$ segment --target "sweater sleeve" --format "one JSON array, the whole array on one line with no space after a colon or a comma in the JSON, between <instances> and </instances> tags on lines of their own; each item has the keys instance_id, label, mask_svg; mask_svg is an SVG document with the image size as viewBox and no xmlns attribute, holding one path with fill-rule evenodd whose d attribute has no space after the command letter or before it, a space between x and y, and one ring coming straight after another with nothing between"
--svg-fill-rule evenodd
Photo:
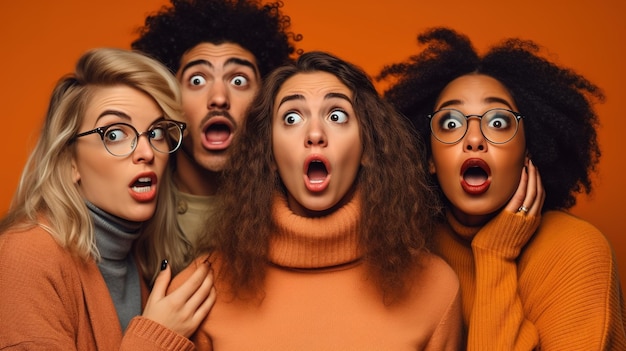
<instances>
[{"instance_id":1,"label":"sweater sleeve","mask_svg":"<svg viewBox=\"0 0 626 351\"><path fill-rule=\"evenodd\" d=\"M609 243L599 230L587 222L561 212L551 212L544 214L544 220L538 232L538 237L525 250L523 262L527 265L522 277L526 283L521 292L526 298L530 317L535 321L540 336L540 347L545 350L565 349L570 350L626 350L626 336L624 325L626 314L614 254Z\"/></svg>"},{"instance_id":2,"label":"sweater sleeve","mask_svg":"<svg viewBox=\"0 0 626 351\"><path fill-rule=\"evenodd\" d=\"M486 225L477 233L472 242L472 248L476 273L475 298L469 322L468 337L468 350L532 350L538 345L539 339L537 328L526 318L519 292L517 259L523 247L532 236L539 224L539 218L520 214L514 214L503 211Z\"/></svg>"},{"instance_id":3,"label":"sweater sleeve","mask_svg":"<svg viewBox=\"0 0 626 351\"><path fill-rule=\"evenodd\" d=\"M122 340L120 350L137 351L163 350L164 351L190 351L195 350L193 343L188 339L182 335L175 332L163 326L158 323L140 316L133 318L130 323Z\"/></svg>"}]
</instances>

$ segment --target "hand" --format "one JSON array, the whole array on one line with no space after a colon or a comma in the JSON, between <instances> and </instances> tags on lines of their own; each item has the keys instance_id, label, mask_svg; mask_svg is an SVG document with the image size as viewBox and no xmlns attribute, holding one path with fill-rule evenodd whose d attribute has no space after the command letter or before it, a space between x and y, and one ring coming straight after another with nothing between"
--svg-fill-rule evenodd
<instances>
[{"instance_id":1,"label":"hand","mask_svg":"<svg viewBox=\"0 0 626 351\"><path fill-rule=\"evenodd\" d=\"M540 216L545 198L545 193L542 184L538 169L534 165L530 159L529 159L527 167L523 168L519 186L511 199L505 208L508 212L519 213L525 215Z\"/></svg>"},{"instance_id":2,"label":"hand","mask_svg":"<svg viewBox=\"0 0 626 351\"><path fill-rule=\"evenodd\" d=\"M147 301L143 316L156 322L186 337L190 337L207 315L216 300L216 293L213 283L213 274L209 263L199 264L197 270L179 287L167 296L165 295L171 279L171 271L169 266L160 272L154 283L153 289Z\"/></svg>"}]
</instances>

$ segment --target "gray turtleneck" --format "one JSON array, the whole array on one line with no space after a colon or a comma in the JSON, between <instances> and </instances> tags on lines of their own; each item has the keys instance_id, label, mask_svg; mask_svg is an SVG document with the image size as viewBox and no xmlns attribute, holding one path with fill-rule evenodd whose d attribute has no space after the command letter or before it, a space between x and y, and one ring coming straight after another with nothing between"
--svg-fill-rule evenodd
<instances>
[{"instance_id":1,"label":"gray turtleneck","mask_svg":"<svg viewBox=\"0 0 626 351\"><path fill-rule=\"evenodd\" d=\"M102 258L98 264L100 271L103 276L115 306L122 330L124 331L133 317L141 314L141 298L140 279L136 265L131 252L133 242L138 237L142 222L132 222L112 215L102 210L90 203L86 202L92 216L95 225L96 245Z\"/></svg>"}]
</instances>

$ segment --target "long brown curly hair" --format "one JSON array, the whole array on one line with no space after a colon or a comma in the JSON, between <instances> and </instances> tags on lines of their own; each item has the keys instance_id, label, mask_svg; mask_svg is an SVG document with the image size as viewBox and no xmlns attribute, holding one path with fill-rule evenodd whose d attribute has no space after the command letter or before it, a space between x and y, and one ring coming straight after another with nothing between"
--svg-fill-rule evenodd
<instances>
[{"instance_id":1,"label":"long brown curly hair","mask_svg":"<svg viewBox=\"0 0 626 351\"><path fill-rule=\"evenodd\" d=\"M398 296L406 285L406 276L416 259L427 249L429 236L432 231L432 219L441 210L436 196L427 183L427 173L420 160L425 154L423 143L412 130L408 121L381 98L367 74L360 68L325 52L309 52L304 54L293 64L278 68L268 76L249 111L233 146L220 191L221 208L212 220L214 231L207 233L205 242L199 246L201 251L217 250L223 258L221 273L235 293L258 293L264 279L270 239L274 231L271 209L272 197L276 192L287 193L275 168L271 141L272 131L272 115L277 93L286 80L299 73L326 72L333 74L352 91L354 109L359 122L363 153L363 161L355 182L361 194L360 245L371 276L387 297Z\"/></svg>"}]
</instances>

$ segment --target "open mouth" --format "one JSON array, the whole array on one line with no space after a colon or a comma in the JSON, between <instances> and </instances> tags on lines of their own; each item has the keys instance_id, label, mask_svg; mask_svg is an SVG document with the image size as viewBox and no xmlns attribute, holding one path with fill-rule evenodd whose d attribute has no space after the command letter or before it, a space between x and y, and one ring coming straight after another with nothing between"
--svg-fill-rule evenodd
<instances>
[{"instance_id":1,"label":"open mouth","mask_svg":"<svg viewBox=\"0 0 626 351\"><path fill-rule=\"evenodd\" d=\"M468 193L474 195L478 195L486 192L490 185L490 167L484 160L476 158L469 159L464 162L461 168L461 187Z\"/></svg>"},{"instance_id":2,"label":"open mouth","mask_svg":"<svg viewBox=\"0 0 626 351\"><path fill-rule=\"evenodd\" d=\"M314 184L318 183L322 183L326 178L328 174L326 167L322 161L318 160L314 160L309 163L307 174L310 182Z\"/></svg>"},{"instance_id":3,"label":"open mouth","mask_svg":"<svg viewBox=\"0 0 626 351\"><path fill-rule=\"evenodd\" d=\"M322 155L309 155L304 162L304 175L305 185L309 191L316 192L324 191L328 187L330 180L330 162Z\"/></svg>"},{"instance_id":4,"label":"open mouth","mask_svg":"<svg viewBox=\"0 0 626 351\"><path fill-rule=\"evenodd\" d=\"M206 149L213 150L222 150L227 148L230 144L234 129L233 124L226 118L220 116L211 118L203 130L203 145Z\"/></svg>"},{"instance_id":5,"label":"open mouth","mask_svg":"<svg viewBox=\"0 0 626 351\"><path fill-rule=\"evenodd\" d=\"M131 187L134 192L141 193L145 193L150 191L152 186L152 178L148 177L139 177L131 186Z\"/></svg>"},{"instance_id":6,"label":"open mouth","mask_svg":"<svg viewBox=\"0 0 626 351\"><path fill-rule=\"evenodd\" d=\"M148 202L152 201L156 198L157 190L157 175L153 172L144 172L137 176L129 185L129 192L132 198L140 202Z\"/></svg>"}]
</instances>

